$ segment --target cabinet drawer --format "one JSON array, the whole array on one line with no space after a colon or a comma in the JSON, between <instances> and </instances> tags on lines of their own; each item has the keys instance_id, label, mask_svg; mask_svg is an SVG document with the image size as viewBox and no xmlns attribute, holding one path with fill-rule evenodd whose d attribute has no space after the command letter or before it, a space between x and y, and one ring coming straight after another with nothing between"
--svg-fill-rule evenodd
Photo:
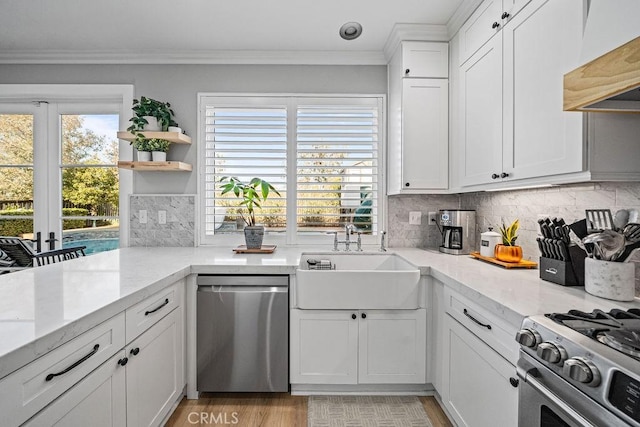
<instances>
[{"instance_id":1,"label":"cabinet drawer","mask_svg":"<svg viewBox=\"0 0 640 427\"><path fill-rule=\"evenodd\" d=\"M125 311L126 319L126 341L129 342L134 339L181 304L182 300L182 294L185 288L183 279L173 285L149 297Z\"/></svg>"},{"instance_id":2,"label":"cabinet drawer","mask_svg":"<svg viewBox=\"0 0 640 427\"><path fill-rule=\"evenodd\" d=\"M403 66L402 73L404 77L421 78L448 78L448 43L409 41L407 42L402 42L402 50Z\"/></svg>"},{"instance_id":3,"label":"cabinet drawer","mask_svg":"<svg viewBox=\"0 0 640 427\"><path fill-rule=\"evenodd\" d=\"M10 426L19 425L39 411L111 357L125 345L125 323L124 314L122 313L97 326L73 339L6 377L0 383L0 413L3 414L2 425Z\"/></svg>"},{"instance_id":4,"label":"cabinet drawer","mask_svg":"<svg viewBox=\"0 0 640 427\"><path fill-rule=\"evenodd\" d=\"M447 288L445 291L445 304L446 312L458 321L474 334L504 357L511 363L515 365L517 361L519 347L515 340L515 335L519 326L513 326L498 315L489 311L475 303L453 291Z\"/></svg>"}]
</instances>

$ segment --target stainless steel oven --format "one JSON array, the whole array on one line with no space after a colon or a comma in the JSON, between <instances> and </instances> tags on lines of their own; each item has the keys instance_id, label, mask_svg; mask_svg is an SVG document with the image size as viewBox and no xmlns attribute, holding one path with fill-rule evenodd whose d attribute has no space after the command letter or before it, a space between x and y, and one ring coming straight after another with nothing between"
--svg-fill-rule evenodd
<instances>
[{"instance_id":1,"label":"stainless steel oven","mask_svg":"<svg viewBox=\"0 0 640 427\"><path fill-rule=\"evenodd\" d=\"M597 310L589 314L573 310L565 314L556 314L529 317L524 320L516 339L521 345L517 369L519 380L519 427L640 427L640 309L632 309L627 311L615 310L607 313Z\"/></svg>"}]
</instances>

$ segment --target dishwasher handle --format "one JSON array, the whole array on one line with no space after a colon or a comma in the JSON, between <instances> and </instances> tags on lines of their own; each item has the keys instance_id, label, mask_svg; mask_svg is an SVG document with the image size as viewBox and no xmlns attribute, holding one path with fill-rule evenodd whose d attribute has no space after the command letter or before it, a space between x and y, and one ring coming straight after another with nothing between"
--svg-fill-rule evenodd
<instances>
[{"instance_id":1,"label":"dishwasher handle","mask_svg":"<svg viewBox=\"0 0 640 427\"><path fill-rule=\"evenodd\" d=\"M268 286L249 285L245 286L241 285L232 285L228 286L222 285L198 285L198 292L228 293L288 293L288 286Z\"/></svg>"}]
</instances>

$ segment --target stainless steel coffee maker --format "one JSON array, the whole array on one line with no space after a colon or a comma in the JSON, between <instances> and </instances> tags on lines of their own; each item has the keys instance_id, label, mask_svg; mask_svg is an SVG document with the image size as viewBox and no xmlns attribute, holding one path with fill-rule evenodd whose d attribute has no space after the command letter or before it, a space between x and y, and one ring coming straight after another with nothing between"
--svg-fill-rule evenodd
<instances>
[{"instance_id":1,"label":"stainless steel coffee maker","mask_svg":"<svg viewBox=\"0 0 640 427\"><path fill-rule=\"evenodd\" d=\"M476 244L476 214L475 210L439 210L437 220L442 236L442 243L438 250L444 253L457 255L468 254L475 250Z\"/></svg>"}]
</instances>

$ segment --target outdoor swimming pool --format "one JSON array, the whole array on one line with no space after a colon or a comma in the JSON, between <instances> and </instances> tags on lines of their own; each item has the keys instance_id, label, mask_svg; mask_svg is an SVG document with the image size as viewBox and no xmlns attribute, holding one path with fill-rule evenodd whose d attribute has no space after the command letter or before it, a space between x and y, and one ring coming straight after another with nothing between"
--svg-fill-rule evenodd
<instances>
[{"instance_id":1,"label":"outdoor swimming pool","mask_svg":"<svg viewBox=\"0 0 640 427\"><path fill-rule=\"evenodd\" d=\"M78 246L86 246L85 253L86 255L116 249L119 247L119 239L115 238L109 238L107 239L95 239L75 240L65 241L63 244L63 248L73 247Z\"/></svg>"},{"instance_id":2,"label":"outdoor swimming pool","mask_svg":"<svg viewBox=\"0 0 640 427\"><path fill-rule=\"evenodd\" d=\"M85 253L86 255L117 249L119 246L119 229L84 229L82 230L65 232L62 247L65 248L79 246L86 246Z\"/></svg>"}]
</instances>

